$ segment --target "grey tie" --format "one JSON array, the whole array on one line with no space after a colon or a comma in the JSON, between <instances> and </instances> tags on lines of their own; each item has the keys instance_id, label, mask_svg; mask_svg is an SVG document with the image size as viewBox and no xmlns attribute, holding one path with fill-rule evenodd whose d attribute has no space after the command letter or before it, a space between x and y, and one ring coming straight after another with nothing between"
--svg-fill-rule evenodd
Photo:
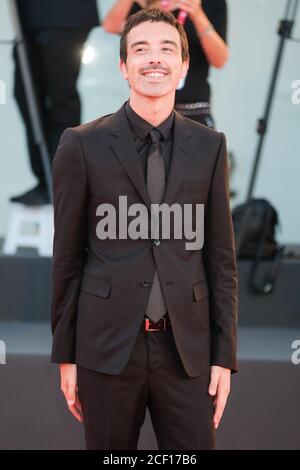
<instances>
[{"instance_id":1,"label":"grey tie","mask_svg":"<svg viewBox=\"0 0 300 470\"><path fill-rule=\"evenodd\" d=\"M160 204L165 190L165 170L164 161L159 148L159 142L161 139L161 132L157 129L153 129L150 133L152 143L149 152L147 167L147 185L151 203L156 204ZM167 308L157 271L155 273L149 299L146 309L146 314L152 321L156 322L166 313Z\"/></svg>"}]
</instances>

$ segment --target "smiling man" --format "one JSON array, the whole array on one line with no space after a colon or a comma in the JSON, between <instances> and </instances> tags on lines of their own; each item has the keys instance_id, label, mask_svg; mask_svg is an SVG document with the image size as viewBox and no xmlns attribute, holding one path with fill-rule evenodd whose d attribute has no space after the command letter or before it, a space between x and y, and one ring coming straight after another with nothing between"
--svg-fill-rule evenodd
<instances>
[{"instance_id":1,"label":"smiling man","mask_svg":"<svg viewBox=\"0 0 300 470\"><path fill-rule=\"evenodd\" d=\"M230 209L226 142L225 135L179 115L174 109L175 90L180 80L186 75L190 62L185 32L173 15L157 9L148 9L131 16L125 25L120 44L120 69L130 88L130 98L114 113L82 126L67 129L62 136L53 164L53 179L55 222L52 317L53 346L52 361L60 364L61 386L70 410L76 418L84 423L87 449L110 450L136 449L141 428L148 407L160 450L213 449L215 445L215 430L219 424L230 388L231 373L236 372L237 288L237 272L234 237ZM169 240L159 235L154 238L103 238L97 234L97 207L102 203L116 206L120 195L126 195L130 206L143 203L149 210L154 204L205 205L204 244L201 249L187 250L185 236L176 240L172 231ZM191 211L192 216L185 222L192 224L195 220L195 211Z\"/></svg>"}]
</instances>

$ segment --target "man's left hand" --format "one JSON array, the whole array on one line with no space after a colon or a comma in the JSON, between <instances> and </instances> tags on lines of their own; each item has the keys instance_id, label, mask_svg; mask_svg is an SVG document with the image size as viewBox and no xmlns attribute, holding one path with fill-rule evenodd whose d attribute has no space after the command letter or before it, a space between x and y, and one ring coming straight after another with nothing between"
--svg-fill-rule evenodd
<instances>
[{"instance_id":1,"label":"man's left hand","mask_svg":"<svg viewBox=\"0 0 300 470\"><path fill-rule=\"evenodd\" d=\"M215 409L213 421L216 430L218 427L221 419L225 408L228 396L230 392L231 370L229 369L218 366L211 366L211 379L208 392L210 395L215 397L214 403Z\"/></svg>"}]
</instances>

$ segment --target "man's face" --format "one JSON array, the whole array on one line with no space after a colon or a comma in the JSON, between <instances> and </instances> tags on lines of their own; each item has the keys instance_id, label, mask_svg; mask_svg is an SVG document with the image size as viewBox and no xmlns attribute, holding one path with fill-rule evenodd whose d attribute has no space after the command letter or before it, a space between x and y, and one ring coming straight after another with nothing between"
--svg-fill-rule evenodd
<instances>
[{"instance_id":1,"label":"man's face","mask_svg":"<svg viewBox=\"0 0 300 470\"><path fill-rule=\"evenodd\" d=\"M120 61L120 68L124 78L128 80L130 88L137 94L152 97L160 97L166 95L175 91L181 78L184 78L188 69L188 61L182 62L181 44L179 34L175 28L169 24L164 22L145 22L133 28L129 33L127 37L127 59L126 64Z\"/></svg>"}]
</instances>

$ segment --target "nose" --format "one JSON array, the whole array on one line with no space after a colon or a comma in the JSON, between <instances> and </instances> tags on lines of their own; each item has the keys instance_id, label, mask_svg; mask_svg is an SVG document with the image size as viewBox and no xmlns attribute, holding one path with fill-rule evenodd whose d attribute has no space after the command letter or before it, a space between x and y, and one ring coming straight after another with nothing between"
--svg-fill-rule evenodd
<instances>
[{"instance_id":1,"label":"nose","mask_svg":"<svg viewBox=\"0 0 300 470\"><path fill-rule=\"evenodd\" d=\"M157 59L151 59L153 60L149 60L149 63L152 65L156 63L159 64L161 64L161 61Z\"/></svg>"}]
</instances>

